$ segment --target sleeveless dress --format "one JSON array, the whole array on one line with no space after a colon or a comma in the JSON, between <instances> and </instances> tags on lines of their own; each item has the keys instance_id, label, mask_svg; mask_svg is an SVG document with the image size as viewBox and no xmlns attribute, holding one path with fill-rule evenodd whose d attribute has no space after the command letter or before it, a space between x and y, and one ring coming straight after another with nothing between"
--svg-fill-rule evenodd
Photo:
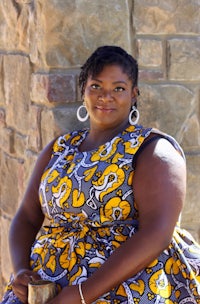
<instances>
[{"instance_id":1,"label":"sleeveless dress","mask_svg":"<svg viewBox=\"0 0 200 304\"><path fill-rule=\"evenodd\" d=\"M46 226L33 245L31 253L31 266L33 270L38 272L42 278L56 282L58 289L68 285L75 285L87 279L111 254L117 248L138 230L138 208L133 196L132 183L134 172L134 156L146 138L152 133L156 133L170 141L177 151L183 155L181 148L172 137L157 130L140 126L128 126L125 130L111 140L93 151L79 152L79 146L86 137L89 131L85 130L77 131L59 137L55 142L51 159L42 177L39 192L41 206L46 218L50 221L50 225ZM132 304L163 303L167 304L178 303L183 304L200 303L200 246L193 240L192 236L177 224L169 247L165 250L149 265L144 269L94 302L98 304L116 303ZM21 303L12 292L11 284L9 284L2 303Z\"/></svg>"}]
</instances>

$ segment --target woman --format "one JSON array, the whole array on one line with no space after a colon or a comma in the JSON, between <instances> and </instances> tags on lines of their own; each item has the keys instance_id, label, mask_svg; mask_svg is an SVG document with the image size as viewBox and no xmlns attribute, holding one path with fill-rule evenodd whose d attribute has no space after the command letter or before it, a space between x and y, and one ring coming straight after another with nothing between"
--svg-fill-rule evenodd
<instances>
[{"instance_id":1,"label":"woman","mask_svg":"<svg viewBox=\"0 0 200 304\"><path fill-rule=\"evenodd\" d=\"M83 66L80 76L80 85L84 103L78 110L77 115L80 120L90 119L90 128L66 134L51 142L40 154L21 205L12 223L10 233L10 248L14 271L14 275L2 303L27 303L27 283L39 277L56 282L59 290L58 295L49 304L130 303L195 303L199 301L200 289L200 248L189 234L179 228L178 221L185 197L186 185L186 168L183 152L175 140L170 136L152 128L145 128L137 124L139 113L137 109L137 96L139 91L137 86L138 70L137 62L121 48L114 46L105 46L97 49ZM51 223L40 236L36 237L45 217ZM87 111L85 118L80 115L83 106Z\"/></svg>"}]
</instances>

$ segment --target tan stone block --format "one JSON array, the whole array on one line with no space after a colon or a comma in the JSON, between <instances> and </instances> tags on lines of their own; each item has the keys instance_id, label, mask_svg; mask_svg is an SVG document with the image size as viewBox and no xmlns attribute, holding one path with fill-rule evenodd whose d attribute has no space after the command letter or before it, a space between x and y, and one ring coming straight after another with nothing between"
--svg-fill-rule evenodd
<instances>
[{"instance_id":1,"label":"tan stone block","mask_svg":"<svg viewBox=\"0 0 200 304\"><path fill-rule=\"evenodd\" d=\"M35 102L42 104L57 103L57 104L62 103L60 104L65 103L72 102L76 101L76 75L72 74L65 74L62 73L58 74L34 74L32 75L31 86L31 99Z\"/></svg>"},{"instance_id":2,"label":"tan stone block","mask_svg":"<svg viewBox=\"0 0 200 304\"><path fill-rule=\"evenodd\" d=\"M4 281L3 283L3 279L1 275L0 276L0 299L2 299L4 291L5 291L5 286L6 288Z\"/></svg>"},{"instance_id":3,"label":"tan stone block","mask_svg":"<svg viewBox=\"0 0 200 304\"><path fill-rule=\"evenodd\" d=\"M3 128L0 129L0 146L2 150L10 154L13 154L14 152L14 131L12 129L3 127Z\"/></svg>"},{"instance_id":4,"label":"tan stone block","mask_svg":"<svg viewBox=\"0 0 200 304\"><path fill-rule=\"evenodd\" d=\"M3 65L3 58L4 56L0 54L0 106L2 107L6 106L5 105L4 88L3 75L3 73L1 73ZM0 17L1 19L1 14Z\"/></svg>"},{"instance_id":5,"label":"tan stone block","mask_svg":"<svg viewBox=\"0 0 200 304\"><path fill-rule=\"evenodd\" d=\"M195 226L197 231L198 227L200 232L200 225L199 221L200 213L200 186L199 188L200 182L200 151L195 154L191 153L191 154L187 153L186 157L187 163L187 191L186 202L183 210L182 219L183 224L185 227L189 227L193 230Z\"/></svg>"},{"instance_id":6,"label":"tan stone block","mask_svg":"<svg viewBox=\"0 0 200 304\"><path fill-rule=\"evenodd\" d=\"M20 193L19 203L20 203L24 193L27 187L32 173L36 162L38 157L38 154L30 150L26 150L25 156L24 171L24 181L22 189Z\"/></svg>"},{"instance_id":7,"label":"tan stone block","mask_svg":"<svg viewBox=\"0 0 200 304\"><path fill-rule=\"evenodd\" d=\"M30 86L30 67L28 58L24 56L16 55L8 55L4 57L4 86L6 101L6 124L13 128L17 130L22 133L26 133L27 129L29 129L30 118L29 116L30 94L29 90Z\"/></svg>"},{"instance_id":8,"label":"tan stone block","mask_svg":"<svg viewBox=\"0 0 200 304\"><path fill-rule=\"evenodd\" d=\"M164 80L165 78L164 72L160 70L155 70L157 69L153 70L148 69L146 70L141 70L140 68L139 73L139 81L142 82L152 82L157 83L161 80Z\"/></svg>"},{"instance_id":9,"label":"tan stone block","mask_svg":"<svg viewBox=\"0 0 200 304\"><path fill-rule=\"evenodd\" d=\"M0 49L9 50L13 49L16 44L17 38L16 28L17 22L17 11L12 2L13 1L0 1L0 29L1 27L0 34Z\"/></svg>"},{"instance_id":10,"label":"tan stone block","mask_svg":"<svg viewBox=\"0 0 200 304\"><path fill-rule=\"evenodd\" d=\"M8 282L11 274L13 270L12 269L11 261L10 257L8 241L8 237L10 225L10 220L5 217L6 216L1 216L0 219L0 226L4 228L0 230L1 238L0 254L1 258L1 273L3 277L4 280Z\"/></svg>"},{"instance_id":11,"label":"tan stone block","mask_svg":"<svg viewBox=\"0 0 200 304\"><path fill-rule=\"evenodd\" d=\"M194 39L196 38L192 39L173 39L168 41L169 47L170 56L169 69L169 78L170 80L189 81L189 82L194 81L199 81L200 79L200 39Z\"/></svg>"},{"instance_id":12,"label":"tan stone block","mask_svg":"<svg viewBox=\"0 0 200 304\"><path fill-rule=\"evenodd\" d=\"M24 167L22 161L23 160L13 158L4 153L1 153L1 173L0 177L1 189L1 209L5 213L12 217L16 211L18 206L19 201L20 193L22 193L24 189Z\"/></svg>"},{"instance_id":13,"label":"tan stone block","mask_svg":"<svg viewBox=\"0 0 200 304\"><path fill-rule=\"evenodd\" d=\"M1 108L0 109L0 129L4 127L5 127L5 120L6 118L5 109Z\"/></svg>"},{"instance_id":14,"label":"tan stone block","mask_svg":"<svg viewBox=\"0 0 200 304\"><path fill-rule=\"evenodd\" d=\"M141 123L147 126L152 126L162 130L170 134L176 138L181 145L182 145L183 138L188 138L186 137L191 135L187 133L188 117L190 117L190 113L198 113L198 105L196 97L194 92L190 90L186 87L182 85L177 85L163 84L155 85L143 85L139 86L141 94L138 103L138 107L141 112ZM197 145L197 143L193 142L193 145ZM183 146L184 149L188 147Z\"/></svg>"},{"instance_id":15,"label":"tan stone block","mask_svg":"<svg viewBox=\"0 0 200 304\"><path fill-rule=\"evenodd\" d=\"M162 41L153 39L138 39L138 54L139 52L138 62L140 67L145 67L150 68L148 67L158 68L162 69L163 59L164 59L163 52L163 45Z\"/></svg>"},{"instance_id":16,"label":"tan stone block","mask_svg":"<svg viewBox=\"0 0 200 304\"><path fill-rule=\"evenodd\" d=\"M1 27L0 36L0 48L3 49L12 51L15 50L26 52L28 53L31 48L33 53L33 46L36 44L30 42L34 42L36 15L34 3L33 4L34 0L30 1L26 0L26 1L13 1L7 0L9 1L0 1L0 29Z\"/></svg>"},{"instance_id":17,"label":"tan stone block","mask_svg":"<svg viewBox=\"0 0 200 304\"><path fill-rule=\"evenodd\" d=\"M199 35L200 30L199 15L200 4L199 1L193 0L169 0L165 1L161 0L135 0L134 3L133 19L137 34L143 34L147 35L158 34L195 34Z\"/></svg>"},{"instance_id":18,"label":"tan stone block","mask_svg":"<svg viewBox=\"0 0 200 304\"><path fill-rule=\"evenodd\" d=\"M23 4L29 4L34 2L34 0L14 0L18 3Z\"/></svg>"},{"instance_id":19,"label":"tan stone block","mask_svg":"<svg viewBox=\"0 0 200 304\"><path fill-rule=\"evenodd\" d=\"M43 147L47 145L50 141L59 135L64 133L71 132L72 130L85 128L88 127L88 120L84 123L79 122L76 116L76 110L77 108L80 104L76 106L76 108L73 107L75 106L68 104L70 105L68 105L64 107L58 107L54 109L46 109L42 111L41 120L42 145ZM51 127L46 127L49 126Z\"/></svg>"},{"instance_id":20,"label":"tan stone block","mask_svg":"<svg viewBox=\"0 0 200 304\"><path fill-rule=\"evenodd\" d=\"M14 149L16 157L23 158L24 158L26 149L27 149L28 143L27 145L28 141L28 136L17 133L15 133L14 136Z\"/></svg>"},{"instance_id":21,"label":"tan stone block","mask_svg":"<svg viewBox=\"0 0 200 304\"><path fill-rule=\"evenodd\" d=\"M69 67L79 67L96 47L107 44L112 44L119 45L130 51L132 37L129 36L132 32L130 24L130 15L128 1L114 0L90 0L86 1L82 0L73 1L69 0L64 1L44 0L37 0L37 51L38 57L33 59L34 64L39 68L46 69L50 67L64 68Z\"/></svg>"},{"instance_id":22,"label":"tan stone block","mask_svg":"<svg viewBox=\"0 0 200 304\"><path fill-rule=\"evenodd\" d=\"M59 135L61 134L61 131L58 126L54 115L53 109L44 109L41 114L41 131L42 147L44 147L51 141Z\"/></svg>"},{"instance_id":23,"label":"tan stone block","mask_svg":"<svg viewBox=\"0 0 200 304\"><path fill-rule=\"evenodd\" d=\"M30 107L30 112L31 122L29 130L27 130L28 138L28 148L33 151L38 152L41 150L41 114L42 108L36 105L32 104Z\"/></svg>"},{"instance_id":24,"label":"tan stone block","mask_svg":"<svg viewBox=\"0 0 200 304\"><path fill-rule=\"evenodd\" d=\"M73 105L68 105L65 107L58 107L54 109L54 116L56 124L61 132L61 133L65 133L70 132L73 130L76 130L85 128L89 126L89 120L83 123L78 120L76 115L77 109L80 105L81 104L77 104L75 109Z\"/></svg>"},{"instance_id":25,"label":"tan stone block","mask_svg":"<svg viewBox=\"0 0 200 304\"><path fill-rule=\"evenodd\" d=\"M199 147L200 147L200 120L198 114L198 101L196 104L196 107L193 107L194 110L192 112L189 116L187 120L187 123L185 123L185 128L182 140L182 145L188 149L188 147L193 148L194 150Z\"/></svg>"}]
</instances>

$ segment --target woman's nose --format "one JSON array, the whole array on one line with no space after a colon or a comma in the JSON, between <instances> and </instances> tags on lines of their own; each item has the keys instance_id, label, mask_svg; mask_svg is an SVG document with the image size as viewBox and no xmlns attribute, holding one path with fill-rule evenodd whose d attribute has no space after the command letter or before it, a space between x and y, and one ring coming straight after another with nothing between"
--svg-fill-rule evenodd
<instances>
[{"instance_id":1,"label":"woman's nose","mask_svg":"<svg viewBox=\"0 0 200 304\"><path fill-rule=\"evenodd\" d=\"M113 99L113 96L111 92L109 91L104 91L103 93L102 91L98 98L100 100L105 101L103 102L109 101Z\"/></svg>"}]
</instances>

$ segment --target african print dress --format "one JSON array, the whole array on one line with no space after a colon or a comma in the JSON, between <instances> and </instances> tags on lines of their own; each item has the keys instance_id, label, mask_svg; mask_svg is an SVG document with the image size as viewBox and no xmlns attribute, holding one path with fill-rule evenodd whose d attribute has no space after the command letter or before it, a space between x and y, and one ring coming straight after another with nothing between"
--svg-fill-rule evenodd
<instances>
[{"instance_id":1,"label":"african print dress","mask_svg":"<svg viewBox=\"0 0 200 304\"><path fill-rule=\"evenodd\" d=\"M58 138L53 147L52 157L42 177L39 193L42 209L46 217L50 220L50 224L38 238L32 246L31 259L31 267L40 274L42 278L56 282L59 288L69 285L75 285L87 279L111 254L117 248L138 230L138 208L133 196L132 183L134 172L133 160L136 153L143 142L152 132L160 133L151 129L146 129L141 126L128 126L123 132L94 151L79 152L79 146L88 134L88 130L76 131ZM180 304L200 303L200 248L188 233L177 226L174 231L173 237L169 246L160 256L144 269L94 302L98 304L114 303L143 304L151 303ZM9 286L2 303L20 303ZM181 154L181 149L173 138L165 134L161 135L168 139Z\"/></svg>"}]
</instances>

